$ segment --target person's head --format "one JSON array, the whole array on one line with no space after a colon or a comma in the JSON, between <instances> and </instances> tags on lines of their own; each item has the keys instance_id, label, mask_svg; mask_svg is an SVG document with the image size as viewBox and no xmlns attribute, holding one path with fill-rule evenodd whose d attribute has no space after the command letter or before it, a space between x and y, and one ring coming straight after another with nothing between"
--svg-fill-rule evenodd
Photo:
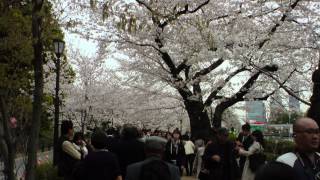
<instances>
[{"instance_id":1,"label":"person's head","mask_svg":"<svg viewBox=\"0 0 320 180\"><path fill-rule=\"evenodd\" d=\"M83 132L77 132L74 134L73 141L73 142L77 144L78 145L82 144L83 139L84 141L84 137L82 133Z\"/></svg>"},{"instance_id":2,"label":"person's head","mask_svg":"<svg viewBox=\"0 0 320 180\"><path fill-rule=\"evenodd\" d=\"M167 140L171 140L172 138L172 136L170 132L167 132L165 136Z\"/></svg>"},{"instance_id":3,"label":"person's head","mask_svg":"<svg viewBox=\"0 0 320 180\"><path fill-rule=\"evenodd\" d=\"M250 134L250 130L251 128L249 123L244 123L246 124L242 125L242 133L246 136Z\"/></svg>"},{"instance_id":4,"label":"person's head","mask_svg":"<svg viewBox=\"0 0 320 180\"><path fill-rule=\"evenodd\" d=\"M252 132L252 136L254 139L254 140L258 142L262 145L264 145L264 139L263 134L260 130L256 130Z\"/></svg>"},{"instance_id":5,"label":"person's head","mask_svg":"<svg viewBox=\"0 0 320 180\"><path fill-rule=\"evenodd\" d=\"M229 133L228 134L228 130L225 128L219 128L217 131L217 139L220 144L225 144L227 142Z\"/></svg>"},{"instance_id":6,"label":"person's head","mask_svg":"<svg viewBox=\"0 0 320 180\"><path fill-rule=\"evenodd\" d=\"M297 150L299 151L308 153L309 152L314 152L318 149L319 145L320 138L319 137L319 128L317 124L313 119L305 117L297 119L293 125L294 140L296 145Z\"/></svg>"},{"instance_id":7,"label":"person's head","mask_svg":"<svg viewBox=\"0 0 320 180\"><path fill-rule=\"evenodd\" d=\"M296 174L295 170L290 166L286 164L280 162L274 161L272 161L270 162L259 169L256 173L255 178L254 180L298 180L298 176Z\"/></svg>"},{"instance_id":8,"label":"person's head","mask_svg":"<svg viewBox=\"0 0 320 180\"><path fill-rule=\"evenodd\" d=\"M64 121L62 121L61 128L61 135L65 136L69 136L67 137L72 138L73 134L73 125L72 121L66 120Z\"/></svg>"},{"instance_id":9,"label":"person's head","mask_svg":"<svg viewBox=\"0 0 320 180\"><path fill-rule=\"evenodd\" d=\"M197 139L195 142L195 146L198 147L203 147L204 145L204 140L202 139Z\"/></svg>"},{"instance_id":10,"label":"person's head","mask_svg":"<svg viewBox=\"0 0 320 180\"><path fill-rule=\"evenodd\" d=\"M98 149L103 149L107 147L107 135L101 130L97 130L92 134L91 139L91 143L94 148L100 150Z\"/></svg>"},{"instance_id":11,"label":"person's head","mask_svg":"<svg viewBox=\"0 0 320 180\"><path fill-rule=\"evenodd\" d=\"M139 137L139 133L138 129L134 126L129 124L125 124L127 125L124 125L122 130L121 133L121 137L124 139L135 139Z\"/></svg>"},{"instance_id":12,"label":"person's head","mask_svg":"<svg viewBox=\"0 0 320 180\"><path fill-rule=\"evenodd\" d=\"M175 140L175 141L180 139L181 135L181 134L179 130L174 130L172 134L173 140Z\"/></svg>"},{"instance_id":13,"label":"person's head","mask_svg":"<svg viewBox=\"0 0 320 180\"><path fill-rule=\"evenodd\" d=\"M145 146L145 152L147 156L153 155L162 156L165 150L165 148L167 140L161 137L157 136L150 136L150 137L146 139Z\"/></svg>"},{"instance_id":14,"label":"person's head","mask_svg":"<svg viewBox=\"0 0 320 180\"><path fill-rule=\"evenodd\" d=\"M190 137L189 136L185 134L185 135L182 136L182 139L185 141L189 141L190 139Z\"/></svg>"}]
</instances>

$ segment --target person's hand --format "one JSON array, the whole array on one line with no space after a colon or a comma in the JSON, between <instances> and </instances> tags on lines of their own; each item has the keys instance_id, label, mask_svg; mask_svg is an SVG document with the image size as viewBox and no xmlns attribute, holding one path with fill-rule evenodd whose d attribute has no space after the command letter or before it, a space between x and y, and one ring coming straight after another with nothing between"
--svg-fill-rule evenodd
<instances>
[{"instance_id":1,"label":"person's hand","mask_svg":"<svg viewBox=\"0 0 320 180\"><path fill-rule=\"evenodd\" d=\"M218 155L214 155L210 158L213 160L217 162L220 162L221 160L220 156Z\"/></svg>"}]
</instances>

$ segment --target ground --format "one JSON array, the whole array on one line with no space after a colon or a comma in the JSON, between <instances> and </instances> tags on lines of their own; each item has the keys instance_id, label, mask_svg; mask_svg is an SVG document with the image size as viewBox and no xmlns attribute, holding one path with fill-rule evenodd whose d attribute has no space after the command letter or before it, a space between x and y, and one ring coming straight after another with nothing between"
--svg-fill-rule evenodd
<instances>
[{"instance_id":1,"label":"ground","mask_svg":"<svg viewBox=\"0 0 320 180\"><path fill-rule=\"evenodd\" d=\"M181 180L196 180L196 178L194 177L187 176L183 176Z\"/></svg>"}]
</instances>

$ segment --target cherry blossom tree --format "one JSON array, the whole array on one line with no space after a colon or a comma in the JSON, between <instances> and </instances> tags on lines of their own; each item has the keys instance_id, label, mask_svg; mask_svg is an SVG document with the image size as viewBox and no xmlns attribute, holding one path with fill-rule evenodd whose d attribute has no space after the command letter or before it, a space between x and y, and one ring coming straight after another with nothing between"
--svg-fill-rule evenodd
<instances>
[{"instance_id":1,"label":"cherry blossom tree","mask_svg":"<svg viewBox=\"0 0 320 180\"><path fill-rule=\"evenodd\" d=\"M306 21L306 16L311 18L313 10L307 8L313 5L299 0L293 1L276 1L272 2L258 1L211 1L207 0L199 1L149 1L137 0L133 2L119 1L109 8L108 14L115 24L117 47L131 58L130 67L139 76L152 76L162 83L166 83L176 90L182 99L190 120L191 128L194 134L210 128L210 122L206 108L214 104L215 108L213 119L213 125L217 127L221 126L222 113L228 108L237 103L246 100L266 100L277 88L282 88L291 95L295 95L287 85L287 81L293 81L301 76L310 75L310 70L314 69L314 63L318 56L314 41L309 33L309 29L296 23ZM240 75L246 76L235 83L230 83ZM278 84L275 89L271 84ZM310 103L300 98L305 104Z\"/></svg>"},{"instance_id":2,"label":"cherry blossom tree","mask_svg":"<svg viewBox=\"0 0 320 180\"><path fill-rule=\"evenodd\" d=\"M317 48L318 37L314 36L315 23L318 16L316 9L319 3L311 1L294 0L288 1L243 1L239 0L231 1L224 0L220 1L203 0L199 1L181 0L137 0L133 1L119 0L111 0L109 1L93 1L89 4L79 3L82 8L90 7L88 11L82 11L86 16L84 21L92 18L86 27L71 30L86 37L96 39L106 43L114 42L113 47L130 57L120 61L122 68L126 69L129 83L134 84L140 80L146 81L138 85L141 88L149 89L179 97L182 102L190 120L191 129L195 137L203 132L208 132L211 126L220 127L223 112L230 107L239 102L247 100L265 100L280 88L309 106L310 102L296 95L289 85L296 81L306 91L310 91L310 73L316 69L315 65L319 56ZM207 110L210 106L214 107L213 118L209 118Z\"/></svg>"}]
</instances>

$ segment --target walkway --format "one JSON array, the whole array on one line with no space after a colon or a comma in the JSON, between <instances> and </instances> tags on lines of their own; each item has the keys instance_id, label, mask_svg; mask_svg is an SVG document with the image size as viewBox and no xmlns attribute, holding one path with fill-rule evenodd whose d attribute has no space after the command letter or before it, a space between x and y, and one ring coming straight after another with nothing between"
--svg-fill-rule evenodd
<instances>
[{"instance_id":1,"label":"walkway","mask_svg":"<svg viewBox=\"0 0 320 180\"><path fill-rule=\"evenodd\" d=\"M196 180L195 177L185 176L184 176L180 179L183 180Z\"/></svg>"}]
</instances>

